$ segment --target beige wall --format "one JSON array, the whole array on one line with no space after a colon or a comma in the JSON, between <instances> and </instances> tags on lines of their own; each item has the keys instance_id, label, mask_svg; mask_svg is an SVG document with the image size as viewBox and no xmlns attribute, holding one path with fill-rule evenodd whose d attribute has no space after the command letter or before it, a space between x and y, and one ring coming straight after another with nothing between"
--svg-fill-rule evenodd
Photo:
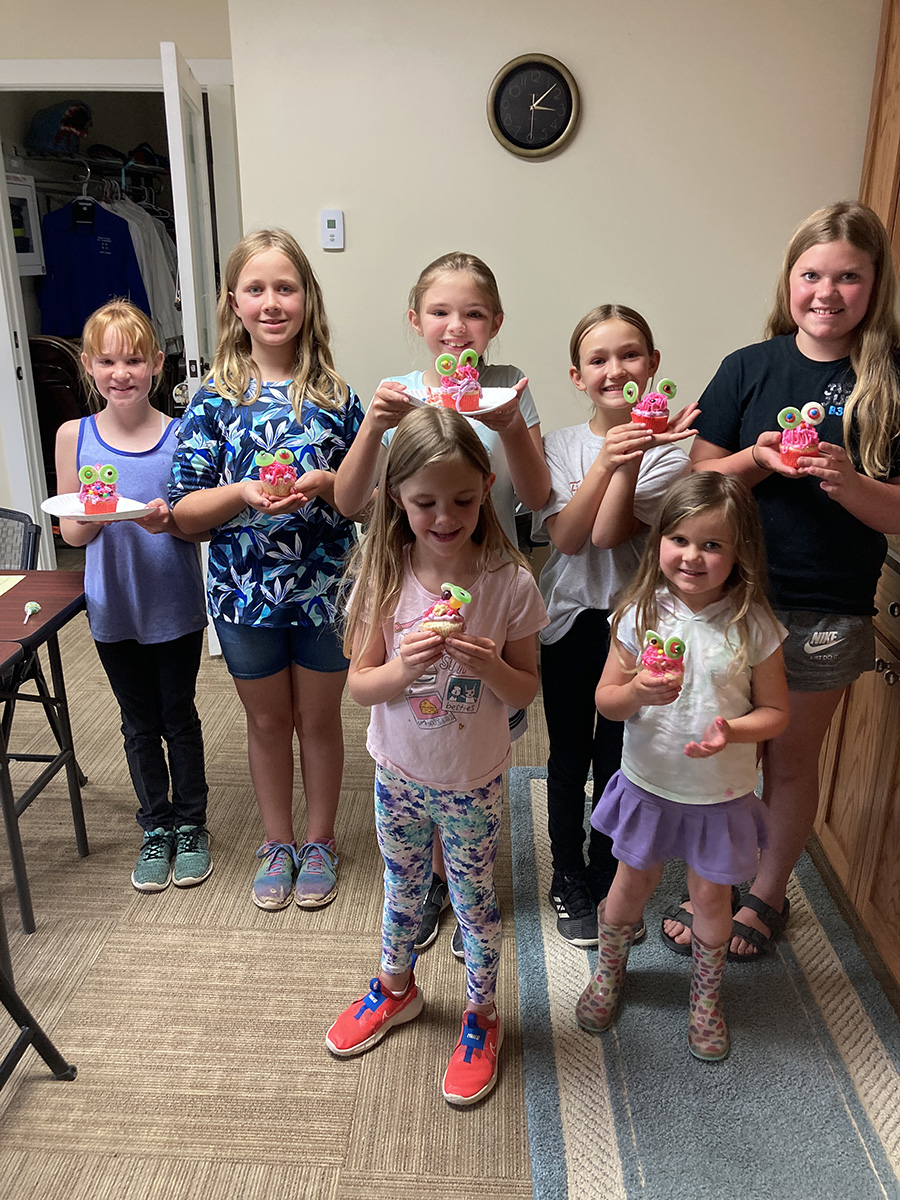
<instances>
[{"instance_id":1,"label":"beige wall","mask_svg":"<svg viewBox=\"0 0 900 1200\"><path fill-rule=\"evenodd\" d=\"M14 33L8 32L0 57L23 59L66 58L157 58L160 40L175 40L185 58L228 58L230 54L227 0L144 0L140 2L125 0L111 5L109 0L84 0L76 6L63 0L44 0L33 19L29 19L20 5Z\"/></svg>"},{"instance_id":2,"label":"beige wall","mask_svg":"<svg viewBox=\"0 0 900 1200\"><path fill-rule=\"evenodd\" d=\"M529 374L545 429L576 422L583 412L567 379L567 343L576 321L594 304L617 300L638 307L650 320L662 352L662 370L679 384L679 401L698 394L726 352L759 338L786 239L797 222L822 203L857 195L882 0L760 0L743 4L696 0L555 0L388 3L359 0L269 0L264 21L257 0L229 0L245 228L282 223L311 251L334 329L338 366L367 401L380 376L425 364L404 333L405 298L421 267L439 254L458 247L481 254L497 274L508 315L492 357L516 363ZM551 160L522 162L499 147L485 123L485 98L493 77L505 61L532 49L562 58L580 83L584 111L580 129L570 147ZM342 254L318 250L318 212L326 206L345 210L347 248ZM456 162L441 170L449 151Z\"/></svg>"}]
</instances>

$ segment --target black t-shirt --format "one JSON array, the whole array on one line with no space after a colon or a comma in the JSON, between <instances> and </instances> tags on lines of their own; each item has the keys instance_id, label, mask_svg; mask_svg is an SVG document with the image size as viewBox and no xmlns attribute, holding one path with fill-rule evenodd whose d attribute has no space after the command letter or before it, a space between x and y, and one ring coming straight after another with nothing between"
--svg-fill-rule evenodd
<instances>
[{"instance_id":1,"label":"black t-shirt","mask_svg":"<svg viewBox=\"0 0 900 1200\"><path fill-rule=\"evenodd\" d=\"M864 615L873 614L876 585L887 550L886 538L850 514L822 490L818 478L789 479L774 472L753 488L760 510L766 543L771 596L777 608ZM726 358L700 399L701 414L694 427L701 438L732 453L753 445L763 430L778 430L777 413L788 405L799 409L813 400L824 407L825 417L817 430L821 440L844 446L842 419L844 405L856 382L848 357L826 363L810 360L797 349L794 335L784 335L737 351ZM889 476L900 476L900 456L894 455Z\"/></svg>"}]
</instances>

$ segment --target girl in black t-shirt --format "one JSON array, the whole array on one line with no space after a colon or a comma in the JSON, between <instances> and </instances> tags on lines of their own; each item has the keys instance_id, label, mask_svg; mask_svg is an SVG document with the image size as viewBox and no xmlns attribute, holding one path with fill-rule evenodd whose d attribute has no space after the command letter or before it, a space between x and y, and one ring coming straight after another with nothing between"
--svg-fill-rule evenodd
<instances>
[{"instance_id":1,"label":"girl in black t-shirt","mask_svg":"<svg viewBox=\"0 0 900 1200\"><path fill-rule=\"evenodd\" d=\"M818 753L844 689L874 662L871 620L876 583L887 548L884 533L900 532L900 385L897 369L900 335L896 311L896 284L888 235L876 214L861 204L842 202L817 211L799 226L788 247L764 341L727 357L702 397L692 458L695 469L737 474L754 489L763 519L774 611L791 632L784 647L792 703L789 729L763 746L764 797L770 809L769 845L761 855L756 879L736 912L729 958L744 962L764 954L788 921L787 881L811 831L818 804ZM818 452L792 469L780 461L777 414L785 406L799 407L813 400L825 409ZM690 938L691 911L683 907L668 910L663 933L673 949L684 954Z\"/></svg>"}]
</instances>

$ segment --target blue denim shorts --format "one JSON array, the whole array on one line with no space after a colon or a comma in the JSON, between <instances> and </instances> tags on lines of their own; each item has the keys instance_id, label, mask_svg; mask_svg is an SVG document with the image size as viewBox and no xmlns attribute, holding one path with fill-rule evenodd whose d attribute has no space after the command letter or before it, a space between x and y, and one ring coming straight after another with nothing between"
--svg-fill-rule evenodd
<instances>
[{"instance_id":1,"label":"blue denim shorts","mask_svg":"<svg viewBox=\"0 0 900 1200\"><path fill-rule=\"evenodd\" d=\"M236 624L214 617L214 624L229 673L236 678L250 680L266 678L279 673L294 663L306 669L323 673L334 673L347 670L350 664L343 654L341 641L332 625L313 627L295 625L276 627L264 627Z\"/></svg>"}]
</instances>

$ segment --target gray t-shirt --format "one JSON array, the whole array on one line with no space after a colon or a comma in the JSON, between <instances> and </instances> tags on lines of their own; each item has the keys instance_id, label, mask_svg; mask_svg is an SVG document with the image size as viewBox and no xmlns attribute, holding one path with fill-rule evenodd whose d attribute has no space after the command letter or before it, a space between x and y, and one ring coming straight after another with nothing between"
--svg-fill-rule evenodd
<instances>
[{"instance_id":1,"label":"gray t-shirt","mask_svg":"<svg viewBox=\"0 0 900 1200\"><path fill-rule=\"evenodd\" d=\"M515 521L516 498L505 453L500 435L477 420L472 419L473 426L490 456L492 470L496 477L491 494L498 517L506 535L514 545L518 545ZM482 364L479 369L481 386L487 388L500 388L513 387L525 374L515 366L499 364ZM540 423L540 419L530 389L526 387L519 400L519 408L528 428ZM415 371L407 374L386 376L382 382L389 380L405 383L409 388L419 389L423 387L423 371ZM386 431L383 440L385 445L389 444L394 429Z\"/></svg>"},{"instance_id":2,"label":"gray t-shirt","mask_svg":"<svg viewBox=\"0 0 900 1200\"><path fill-rule=\"evenodd\" d=\"M539 586L550 616L550 623L541 633L541 642L550 644L558 641L571 627L579 613L586 609L607 610L614 606L619 594L635 574L646 536L642 533L611 549L594 548L589 535L576 555L564 555L554 547L540 577ZM543 437L544 450L551 476L551 495L547 505L533 517L533 535L536 540L548 540L544 521L562 510L577 490L603 446L604 438L594 434L587 423L550 432ZM644 453L639 470L634 499L634 515L648 526L654 520L662 497L672 483L691 469L687 453L675 446L653 446Z\"/></svg>"}]
</instances>

